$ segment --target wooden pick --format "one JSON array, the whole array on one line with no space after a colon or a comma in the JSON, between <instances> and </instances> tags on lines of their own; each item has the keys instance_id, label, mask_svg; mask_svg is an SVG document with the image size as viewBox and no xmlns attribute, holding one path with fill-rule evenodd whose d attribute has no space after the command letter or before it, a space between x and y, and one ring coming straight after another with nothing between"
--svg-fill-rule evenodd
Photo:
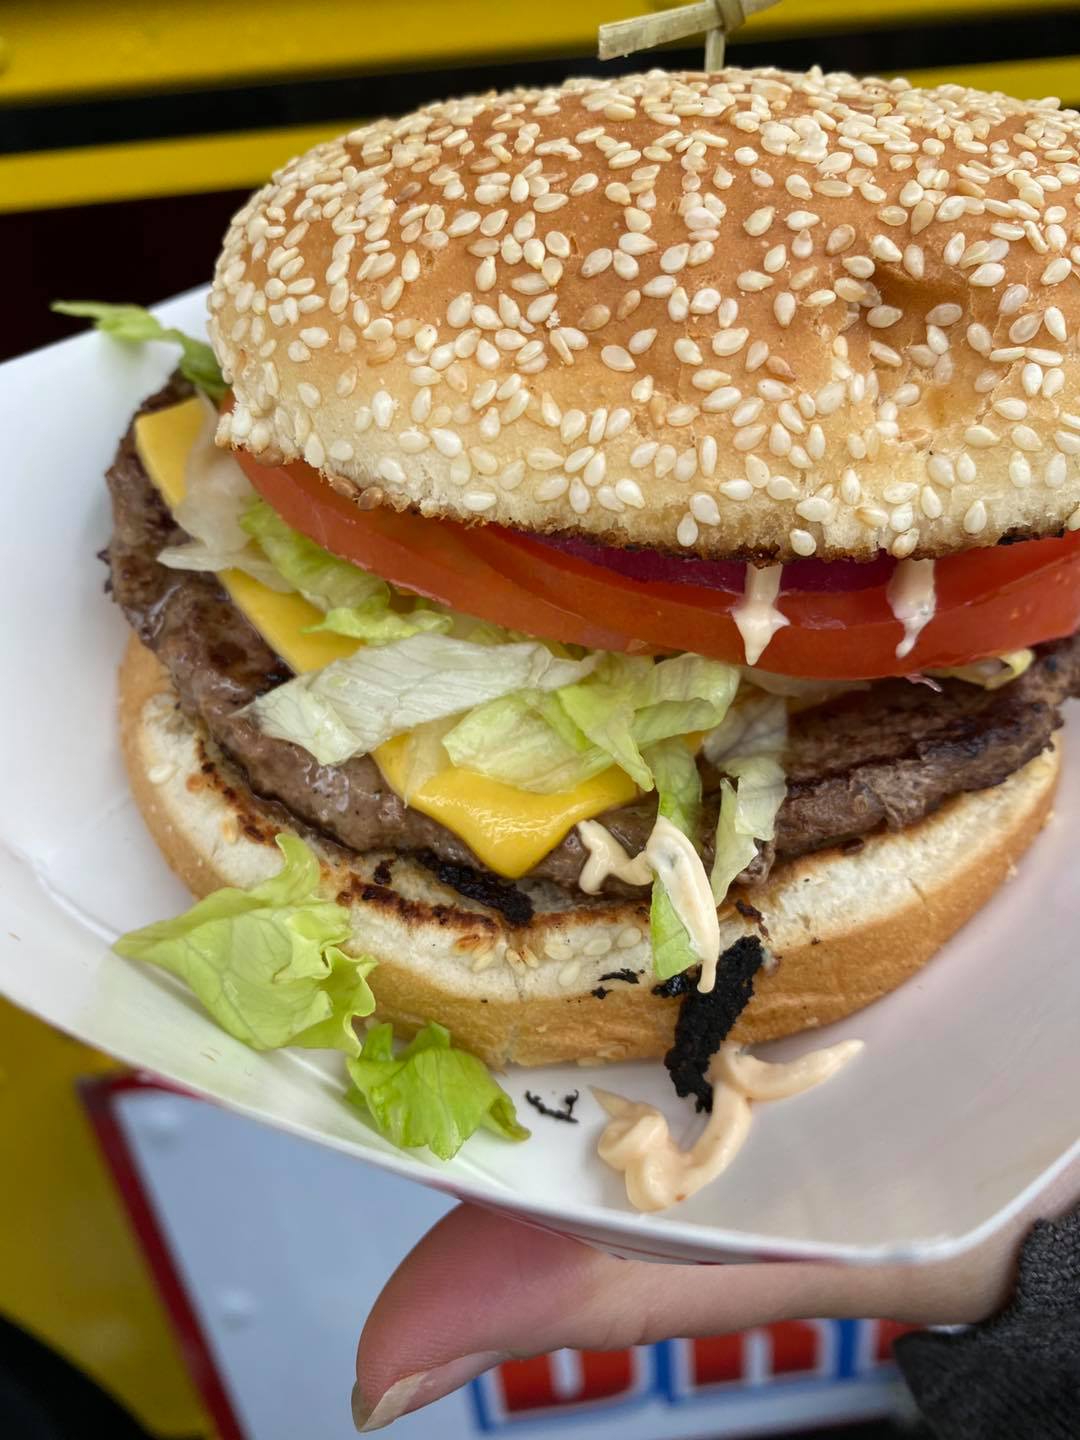
<instances>
[{"instance_id":1,"label":"wooden pick","mask_svg":"<svg viewBox=\"0 0 1080 1440\"><path fill-rule=\"evenodd\" d=\"M706 32L705 69L710 73L723 68L726 38L755 13L777 4L780 0L697 0L697 2L645 16L604 24L599 27L598 54L601 60L617 58Z\"/></svg>"}]
</instances>

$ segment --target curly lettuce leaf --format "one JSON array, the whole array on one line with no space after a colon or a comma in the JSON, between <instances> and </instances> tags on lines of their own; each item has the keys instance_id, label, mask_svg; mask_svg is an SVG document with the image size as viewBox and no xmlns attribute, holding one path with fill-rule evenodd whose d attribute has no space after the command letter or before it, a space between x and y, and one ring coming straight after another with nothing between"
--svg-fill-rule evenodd
<instances>
[{"instance_id":1,"label":"curly lettuce leaf","mask_svg":"<svg viewBox=\"0 0 1080 1440\"><path fill-rule=\"evenodd\" d=\"M474 1056L452 1046L449 1031L432 1022L395 1056L392 1027L388 1024L376 1025L367 1035L360 1055L346 1063L356 1090L355 1101L367 1110L380 1132L393 1143L404 1148L427 1146L439 1159L450 1160L469 1137L482 1127L515 1141L528 1139L530 1132L518 1123L513 1101L494 1080L482 1062Z\"/></svg>"},{"instance_id":2,"label":"curly lettuce leaf","mask_svg":"<svg viewBox=\"0 0 1080 1440\"><path fill-rule=\"evenodd\" d=\"M196 339L173 327L166 327L150 312L137 305L87 301L55 301L50 307L55 313L92 320L97 329L119 340L134 343L161 341L176 344L180 347L179 368L184 377L219 404L228 390L212 347L207 342Z\"/></svg>"},{"instance_id":3,"label":"curly lettuce leaf","mask_svg":"<svg viewBox=\"0 0 1080 1440\"><path fill-rule=\"evenodd\" d=\"M312 851L297 837L283 834L276 837L284 862L278 874L248 890L227 887L214 892L182 915L121 936L113 948L122 956L153 963L184 981L215 1021L228 1033L259 1051L292 1044L308 1048L329 1048L357 1055L361 1050L352 1021L372 1013L375 1001L366 979L376 962L368 956L349 956L340 947L351 936L348 910L318 896L319 864Z\"/></svg>"}]
</instances>

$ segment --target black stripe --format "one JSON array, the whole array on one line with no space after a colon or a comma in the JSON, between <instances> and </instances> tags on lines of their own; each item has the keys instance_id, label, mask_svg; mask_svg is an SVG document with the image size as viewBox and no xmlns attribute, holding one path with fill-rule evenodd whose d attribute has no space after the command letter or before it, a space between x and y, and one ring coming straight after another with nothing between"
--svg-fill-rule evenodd
<instances>
[{"instance_id":1,"label":"black stripe","mask_svg":"<svg viewBox=\"0 0 1080 1440\"><path fill-rule=\"evenodd\" d=\"M0 153L16 153L152 139L224 133L327 122L329 132L353 118L402 113L442 96L508 88L514 85L557 82L573 74L627 74L661 62L672 68L697 68L703 52L697 47L633 56L603 65L593 56L553 57L447 69L313 78L216 90L187 91L0 108ZM1022 17L988 22L885 29L768 41L733 41L729 51L739 64L801 69L809 63L862 74L1080 53L1080 16L1041 11L1036 7ZM1080 73L1076 93L1061 98L1080 101Z\"/></svg>"}]
</instances>

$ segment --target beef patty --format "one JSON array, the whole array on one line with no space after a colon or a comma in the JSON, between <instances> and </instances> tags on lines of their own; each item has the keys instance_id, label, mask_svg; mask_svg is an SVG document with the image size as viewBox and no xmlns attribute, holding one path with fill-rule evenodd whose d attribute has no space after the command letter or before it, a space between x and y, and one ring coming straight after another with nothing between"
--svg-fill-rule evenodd
<instances>
[{"instance_id":1,"label":"beef patty","mask_svg":"<svg viewBox=\"0 0 1080 1440\"><path fill-rule=\"evenodd\" d=\"M112 593L143 642L153 650L170 674L181 704L243 773L255 794L281 803L303 821L355 850L422 851L451 864L484 868L464 843L441 824L410 808L387 785L374 761L364 756L337 766L323 766L299 746L264 735L241 711L254 698L288 679L291 674L211 575L167 569L156 558L163 547L185 539L139 461L130 429L107 475L115 518L108 554ZM1080 689L1080 638L1039 647L1036 660L1024 675L996 692L948 679L936 690L904 680L884 680L793 717L785 763L789 790L778 816L774 846L754 868L753 879L764 878L773 858L792 857L857 839L881 827L899 828L919 820L956 794L997 785L1043 750L1061 721L1059 706ZM631 853L642 848L655 820L655 796L600 817ZM575 829L531 873L570 889L575 888L586 854ZM719 774L704 766L705 798L699 846L708 864L719 801ZM142 406L146 412L176 402L191 392L185 382L174 381ZM627 890L613 881L611 894Z\"/></svg>"}]
</instances>

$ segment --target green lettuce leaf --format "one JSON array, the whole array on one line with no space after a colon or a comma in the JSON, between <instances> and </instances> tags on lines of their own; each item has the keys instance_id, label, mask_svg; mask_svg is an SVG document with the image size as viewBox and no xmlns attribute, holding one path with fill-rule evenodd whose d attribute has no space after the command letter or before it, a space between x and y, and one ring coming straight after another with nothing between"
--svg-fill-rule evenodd
<instances>
[{"instance_id":1,"label":"green lettuce leaf","mask_svg":"<svg viewBox=\"0 0 1080 1440\"><path fill-rule=\"evenodd\" d=\"M548 794L568 791L611 766L611 756L606 750L590 744L580 731L581 745L573 743L565 737L566 726L557 731L545 716L546 708L537 702L549 697L515 693L470 710L443 738L444 747L453 765L481 773L491 779L534 793Z\"/></svg>"},{"instance_id":2,"label":"green lettuce leaf","mask_svg":"<svg viewBox=\"0 0 1080 1440\"><path fill-rule=\"evenodd\" d=\"M50 307L56 313L93 320L96 328L117 339L135 343L161 341L177 344L180 348L179 368L183 376L218 403L224 398L227 388L213 350L207 342L196 339L173 327L166 327L146 309L136 305L86 301L56 301Z\"/></svg>"},{"instance_id":3,"label":"green lettuce leaf","mask_svg":"<svg viewBox=\"0 0 1080 1440\"><path fill-rule=\"evenodd\" d=\"M278 592L291 588L242 527L243 516L257 495L232 453L218 448L214 440L218 417L217 408L205 397L201 397L203 415L199 434L185 464L185 494L173 511L176 519L189 538L182 543L164 548L157 556L159 562L171 568L215 573L238 568Z\"/></svg>"},{"instance_id":4,"label":"green lettuce leaf","mask_svg":"<svg viewBox=\"0 0 1080 1440\"><path fill-rule=\"evenodd\" d=\"M376 1025L367 1035L361 1054L346 1063L357 1092L357 1100L370 1114L380 1132L398 1146L409 1148L427 1146L439 1159L450 1160L472 1134L482 1126L514 1141L526 1140L531 1133L518 1122L513 1101L494 1080L479 1058L453 1047L448 1030L432 1022L395 1056L392 1027L388 1024Z\"/></svg>"},{"instance_id":5,"label":"green lettuce leaf","mask_svg":"<svg viewBox=\"0 0 1080 1440\"><path fill-rule=\"evenodd\" d=\"M775 820L786 794L786 783L783 769L777 760L765 754L744 758L729 757L722 762L722 768L737 780L737 789L726 779L721 782L721 808L718 818L714 861L710 879L717 903L722 902L735 879L757 855L757 841L772 841L775 833Z\"/></svg>"},{"instance_id":6,"label":"green lettuce leaf","mask_svg":"<svg viewBox=\"0 0 1080 1440\"><path fill-rule=\"evenodd\" d=\"M307 628L312 632L327 631L359 639L370 645L383 645L421 633L445 633L451 628L452 620L449 615L428 607L421 601L402 611L394 610L390 605L374 600L359 606L335 608L326 613L325 621Z\"/></svg>"},{"instance_id":7,"label":"green lettuce leaf","mask_svg":"<svg viewBox=\"0 0 1080 1440\"><path fill-rule=\"evenodd\" d=\"M446 738L446 748L455 764L517 787L542 794L568 790L616 763L644 790L654 789L654 778L644 751L664 740L717 726L729 708L739 682L738 668L686 654L656 663L643 658L607 654L600 656L594 673L580 682L543 695L513 696L500 699L465 716Z\"/></svg>"},{"instance_id":8,"label":"green lettuce leaf","mask_svg":"<svg viewBox=\"0 0 1080 1440\"><path fill-rule=\"evenodd\" d=\"M721 781L721 803L717 825L714 861L710 878L715 899L721 904L734 880L756 858L758 841L770 841L774 838L776 817L786 795L786 780L780 760L787 743L788 707L783 697L745 689L720 723L702 742L707 759L730 778Z\"/></svg>"},{"instance_id":9,"label":"green lettuce leaf","mask_svg":"<svg viewBox=\"0 0 1080 1440\"><path fill-rule=\"evenodd\" d=\"M255 700L247 709L267 734L299 744L323 764L335 764L371 751L384 741L424 723L469 711L475 706L517 691L557 689L589 673L596 661L560 659L540 642L482 645L435 634L417 634L379 648L365 648L318 671L296 677Z\"/></svg>"},{"instance_id":10,"label":"green lettuce leaf","mask_svg":"<svg viewBox=\"0 0 1080 1440\"><path fill-rule=\"evenodd\" d=\"M779 756L787 744L788 708L784 698L744 687L738 698L719 724L703 740L703 752L713 765L726 770L726 760L736 756L744 758L759 755Z\"/></svg>"},{"instance_id":11,"label":"green lettuce leaf","mask_svg":"<svg viewBox=\"0 0 1080 1440\"><path fill-rule=\"evenodd\" d=\"M245 510L239 522L243 531L257 542L267 557L290 586L311 603L325 612L333 608L361 606L374 598L388 603L390 590L386 582L356 566L331 554L316 543L292 529L266 501L255 497Z\"/></svg>"},{"instance_id":12,"label":"green lettuce leaf","mask_svg":"<svg viewBox=\"0 0 1080 1440\"><path fill-rule=\"evenodd\" d=\"M558 700L566 714L588 742L606 752L612 762L620 766L643 791L654 789L653 776L634 736L633 729L638 702L647 693L649 672L653 669L653 662L639 657L605 654L586 682L567 686L559 690Z\"/></svg>"},{"instance_id":13,"label":"green lettuce leaf","mask_svg":"<svg viewBox=\"0 0 1080 1440\"><path fill-rule=\"evenodd\" d=\"M723 902L732 883L757 856L757 845L754 835L739 829L736 820L738 804L736 789L729 780L721 780L721 805L717 823L714 860L710 876L711 887L718 904Z\"/></svg>"},{"instance_id":14,"label":"green lettuce leaf","mask_svg":"<svg viewBox=\"0 0 1080 1440\"><path fill-rule=\"evenodd\" d=\"M657 663L640 657L605 655L592 676L582 683L557 692L560 705L590 743L608 752L613 762L625 770L643 791L654 789L654 779L642 751L666 739L716 727L722 721L735 696L740 677L739 668L686 653Z\"/></svg>"},{"instance_id":15,"label":"green lettuce leaf","mask_svg":"<svg viewBox=\"0 0 1080 1440\"><path fill-rule=\"evenodd\" d=\"M634 738L641 748L669 738L712 729L721 723L735 697L741 679L738 667L687 653L652 664L639 697L633 727Z\"/></svg>"},{"instance_id":16,"label":"green lettuce leaf","mask_svg":"<svg viewBox=\"0 0 1080 1440\"><path fill-rule=\"evenodd\" d=\"M313 631L330 631L363 640L369 644L384 644L426 631L446 632L452 625L451 615L430 608L425 600L397 593L387 582L336 556L288 526L267 502L257 499L246 510L240 522L245 532L254 539L283 580L326 615L324 621L308 628Z\"/></svg>"},{"instance_id":17,"label":"green lettuce leaf","mask_svg":"<svg viewBox=\"0 0 1080 1440\"><path fill-rule=\"evenodd\" d=\"M360 1048L352 1020L372 1013L375 1002L366 979L376 962L368 956L350 957L339 948L351 935L348 910L318 896L319 866L315 855L296 837L283 834L276 838L285 863L276 875L247 891L229 887L214 892L181 916L124 935L113 946L119 955L152 963L185 981L211 1016L225 1031L259 1051L291 1044L359 1053Z\"/></svg>"},{"instance_id":18,"label":"green lettuce leaf","mask_svg":"<svg viewBox=\"0 0 1080 1440\"><path fill-rule=\"evenodd\" d=\"M695 837L699 825L701 805L701 779L694 757L682 740L670 739L653 746L646 754L656 782L659 813L690 837ZM699 963L699 958L661 880L658 876L653 883L650 916L650 933L655 975L661 979L667 979Z\"/></svg>"}]
</instances>

